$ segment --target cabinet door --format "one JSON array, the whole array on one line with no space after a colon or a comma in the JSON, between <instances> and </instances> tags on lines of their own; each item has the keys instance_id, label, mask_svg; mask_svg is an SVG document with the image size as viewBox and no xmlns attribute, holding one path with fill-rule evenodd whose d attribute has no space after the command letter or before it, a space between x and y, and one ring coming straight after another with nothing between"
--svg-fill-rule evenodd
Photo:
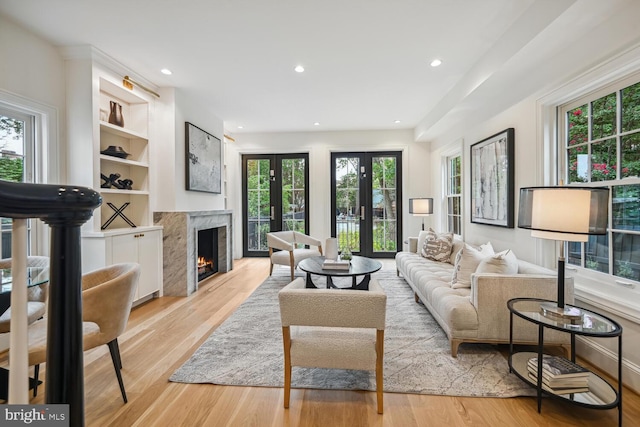
<instances>
[{"instance_id":1,"label":"cabinet door","mask_svg":"<svg viewBox=\"0 0 640 427\"><path fill-rule=\"evenodd\" d=\"M162 283L162 268L161 261L162 235L161 231L148 231L143 233L139 233L139 237L136 239L138 244L138 261L141 266L141 273L139 282L137 298L141 298L158 291Z\"/></svg>"}]
</instances>

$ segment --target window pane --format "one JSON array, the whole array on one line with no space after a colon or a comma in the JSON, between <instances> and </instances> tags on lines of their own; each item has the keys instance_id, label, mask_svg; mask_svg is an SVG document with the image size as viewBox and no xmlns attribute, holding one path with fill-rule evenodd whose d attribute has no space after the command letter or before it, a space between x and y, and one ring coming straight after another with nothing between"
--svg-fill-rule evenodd
<instances>
[{"instance_id":1,"label":"window pane","mask_svg":"<svg viewBox=\"0 0 640 427\"><path fill-rule=\"evenodd\" d=\"M614 229L634 230L640 230L640 185L625 185L621 186L614 186L612 189L612 210L613 220L612 224Z\"/></svg>"},{"instance_id":2,"label":"window pane","mask_svg":"<svg viewBox=\"0 0 640 427\"><path fill-rule=\"evenodd\" d=\"M616 147L616 139L609 139L599 143L592 144L591 148L592 152L591 159L591 182L610 180L616 179L616 170L615 170L617 162Z\"/></svg>"},{"instance_id":3,"label":"window pane","mask_svg":"<svg viewBox=\"0 0 640 427\"><path fill-rule=\"evenodd\" d=\"M616 122L617 110L616 93L611 94L596 100L591 103L592 110L592 140L594 140L613 135L616 133Z\"/></svg>"},{"instance_id":4,"label":"window pane","mask_svg":"<svg viewBox=\"0 0 640 427\"><path fill-rule=\"evenodd\" d=\"M640 83L635 83L637 84L628 87L622 90L622 131L625 132L640 129Z\"/></svg>"},{"instance_id":5,"label":"window pane","mask_svg":"<svg viewBox=\"0 0 640 427\"><path fill-rule=\"evenodd\" d=\"M579 242L568 242L568 255L567 259L568 263L577 266L581 266L582 248L582 244Z\"/></svg>"},{"instance_id":6,"label":"window pane","mask_svg":"<svg viewBox=\"0 0 640 427\"><path fill-rule=\"evenodd\" d=\"M614 275L636 281L640 280L640 235L636 235L620 233L613 233L613 241Z\"/></svg>"},{"instance_id":7,"label":"window pane","mask_svg":"<svg viewBox=\"0 0 640 427\"><path fill-rule=\"evenodd\" d=\"M567 144L571 146L578 144L583 143L588 141L588 121L587 104L567 112L568 134Z\"/></svg>"},{"instance_id":8,"label":"window pane","mask_svg":"<svg viewBox=\"0 0 640 427\"><path fill-rule=\"evenodd\" d=\"M622 137L622 165L621 176L622 178L632 176L640 176L640 132L630 134Z\"/></svg>"},{"instance_id":9,"label":"window pane","mask_svg":"<svg viewBox=\"0 0 640 427\"><path fill-rule=\"evenodd\" d=\"M567 157L568 161L569 179L569 183L576 182L588 182L589 176L589 157L587 153L587 146L582 146L574 147L567 150L568 154Z\"/></svg>"},{"instance_id":10,"label":"window pane","mask_svg":"<svg viewBox=\"0 0 640 427\"><path fill-rule=\"evenodd\" d=\"M607 234L602 236L589 236L589 240L585 245L585 266L586 268L606 273L609 273L609 253L608 238Z\"/></svg>"}]
</instances>

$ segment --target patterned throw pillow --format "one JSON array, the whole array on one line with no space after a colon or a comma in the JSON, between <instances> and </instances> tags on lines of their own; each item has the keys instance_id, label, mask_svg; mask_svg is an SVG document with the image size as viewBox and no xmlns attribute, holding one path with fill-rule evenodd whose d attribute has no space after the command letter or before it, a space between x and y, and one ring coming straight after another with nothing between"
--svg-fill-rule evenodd
<instances>
[{"instance_id":1,"label":"patterned throw pillow","mask_svg":"<svg viewBox=\"0 0 640 427\"><path fill-rule=\"evenodd\" d=\"M455 289L460 288L471 288L471 274L475 273L476 270L481 261L486 257L494 255L494 251L490 241L486 244L482 245L477 249L472 246L465 244L463 249L457 254L452 277L451 287Z\"/></svg>"},{"instance_id":2,"label":"patterned throw pillow","mask_svg":"<svg viewBox=\"0 0 640 427\"><path fill-rule=\"evenodd\" d=\"M430 260L441 262L448 262L451 253L453 240L453 233L443 233L437 234L431 227L428 232L421 251L422 256Z\"/></svg>"}]
</instances>

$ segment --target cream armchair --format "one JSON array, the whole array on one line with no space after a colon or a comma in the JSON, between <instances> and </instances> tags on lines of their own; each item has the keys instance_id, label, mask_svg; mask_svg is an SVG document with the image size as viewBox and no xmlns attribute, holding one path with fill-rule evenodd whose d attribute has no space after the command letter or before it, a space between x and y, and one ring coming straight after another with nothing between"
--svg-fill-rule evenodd
<instances>
[{"instance_id":1,"label":"cream armchair","mask_svg":"<svg viewBox=\"0 0 640 427\"><path fill-rule=\"evenodd\" d=\"M279 301L283 334L284 356L284 407L289 408L292 366L337 369L374 370L376 379L377 405L377 412L383 414L383 349L387 296L376 279L371 280L368 291L358 290L306 289L303 278L298 278L279 291Z\"/></svg>"},{"instance_id":2,"label":"cream armchair","mask_svg":"<svg viewBox=\"0 0 640 427\"><path fill-rule=\"evenodd\" d=\"M294 271L300 261L307 258L322 255L322 248L321 241L296 231L281 231L275 232L267 233L267 243L269 248L270 266L270 275L272 274L274 265L281 265L290 266L291 270L291 280L294 281ZM316 246L317 249L302 247L298 247L302 245ZM279 251L274 251L274 249L279 249Z\"/></svg>"}]
</instances>

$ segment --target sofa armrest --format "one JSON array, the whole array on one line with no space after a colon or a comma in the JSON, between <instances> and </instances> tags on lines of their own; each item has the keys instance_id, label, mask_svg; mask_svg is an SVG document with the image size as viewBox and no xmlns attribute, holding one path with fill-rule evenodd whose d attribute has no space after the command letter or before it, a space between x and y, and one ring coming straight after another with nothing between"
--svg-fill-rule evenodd
<instances>
[{"instance_id":1,"label":"sofa armrest","mask_svg":"<svg viewBox=\"0 0 640 427\"><path fill-rule=\"evenodd\" d=\"M507 307L508 300L515 298L540 298L555 301L557 297L557 276L530 274L503 275L499 274L483 274L471 274L471 292L470 299L478 314L479 336L509 337L509 311ZM570 304L574 303L573 278L565 278L565 301ZM516 327L514 340L535 341L536 335L530 336L531 331L523 331Z\"/></svg>"},{"instance_id":2,"label":"sofa armrest","mask_svg":"<svg viewBox=\"0 0 640 427\"><path fill-rule=\"evenodd\" d=\"M409 252L416 253L417 253L417 248L418 238L416 237L410 237L407 239L409 246Z\"/></svg>"}]
</instances>

